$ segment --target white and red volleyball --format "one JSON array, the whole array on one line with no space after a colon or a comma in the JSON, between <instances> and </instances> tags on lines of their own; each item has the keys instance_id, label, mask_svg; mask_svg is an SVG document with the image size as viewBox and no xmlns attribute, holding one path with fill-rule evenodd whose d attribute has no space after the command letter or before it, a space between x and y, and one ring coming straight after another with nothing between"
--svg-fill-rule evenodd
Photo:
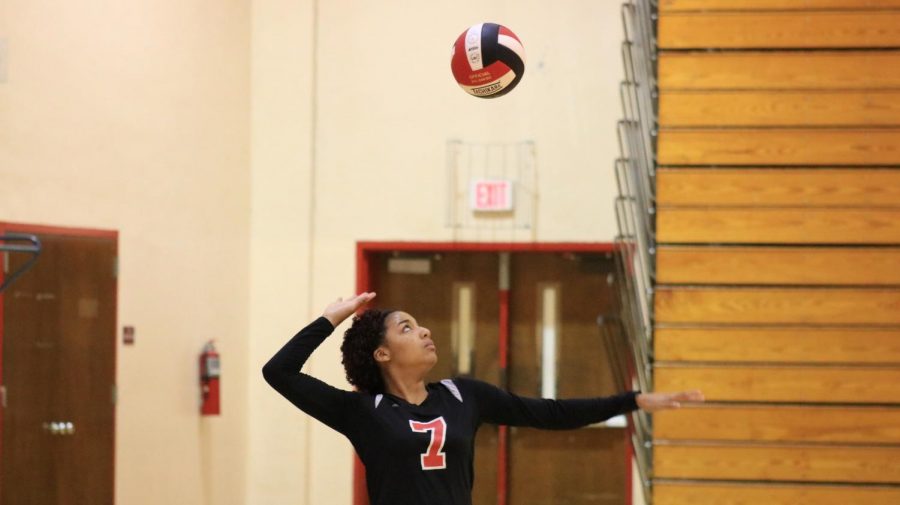
<instances>
[{"instance_id":1,"label":"white and red volleyball","mask_svg":"<svg viewBox=\"0 0 900 505\"><path fill-rule=\"evenodd\" d=\"M521 79L524 72L525 56L523 45L517 36L507 27L492 23L482 23L470 27L459 36L452 48L451 67L454 77L461 88L471 95L482 98L495 98L503 95L514 89Z\"/></svg>"}]
</instances>

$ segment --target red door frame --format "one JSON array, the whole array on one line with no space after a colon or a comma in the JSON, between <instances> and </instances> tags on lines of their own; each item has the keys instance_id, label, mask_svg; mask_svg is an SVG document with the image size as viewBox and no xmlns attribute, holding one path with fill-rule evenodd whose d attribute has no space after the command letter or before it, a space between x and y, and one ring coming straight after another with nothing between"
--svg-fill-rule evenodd
<instances>
[{"instance_id":1,"label":"red door frame","mask_svg":"<svg viewBox=\"0 0 900 505\"><path fill-rule=\"evenodd\" d=\"M372 282L370 264L371 254L395 251L404 252L424 252L435 253L458 252L509 252L513 253L530 252L562 253L589 252L599 253L616 251L616 246L612 243L493 243L471 242L373 242L365 241L357 243L356 260L356 292L360 293L370 290ZM353 474L353 505L368 505L364 468L358 457L354 457ZM508 291L501 293L500 299L501 307L500 312L501 316L500 335L501 345L500 354L501 368L505 367L508 350ZM507 494L505 469L506 463L505 439L501 432L498 467L498 505L506 505ZM626 504L632 504L632 472L630 438L627 429L623 431L626 441L626 475L625 490Z\"/></svg>"},{"instance_id":2,"label":"red door frame","mask_svg":"<svg viewBox=\"0 0 900 505\"><path fill-rule=\"evenodd\" d=\"M0 235L7 233L41 234L84 237L110 238L115 240L115 252L118 257L118 231L97 229L65 227L46 225L37 225L20 223L0 222ZM4 329L4 294L0 292L0 385L2 385L2 376ZM113 356L114 370L117 370L117 332L113 333ZM118 328L118 282L116 282L114 298L116 309L114 328ZM0 444L2 444L3 416L0 414ZM115 429L113 435L113 449L112 460L115 461ZM112 482L115 487L115 465L113 465L113 471ZM116 422L116 409L113 409L113 427ZM2 282L5 274L0 267L0 282ZM0 458L0 475L2 475L2 458Z\"/></svg>"}]
</instances>

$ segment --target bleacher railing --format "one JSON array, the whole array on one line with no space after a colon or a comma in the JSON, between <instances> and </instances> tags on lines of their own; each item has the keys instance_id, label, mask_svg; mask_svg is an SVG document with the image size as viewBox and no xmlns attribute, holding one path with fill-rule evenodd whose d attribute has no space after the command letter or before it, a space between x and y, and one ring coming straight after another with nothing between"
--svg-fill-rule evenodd
<instances>
[{"instance_id":1,"label":"bleacher railing","mask_svg":"<svg viewBox=\"0 0 900 505\"><path fill-rule=\"evenodd\" d=\"M625 76L620 88L623 115L617 126L620 157L615 161L614 168L618 190L615 206L618 231L616 261L616 290L619 296L619 314L602 317L599 322L620 389L639 387L643 392L653 390L652 360L653 290L655 274L655 191L657 121L658 115L656 32L657 4L655 0L630 0L621 6L625 37L621 48ZM632 445L645 498L649 504L652 497L652 451L651 420L645 413L638 411L631 416Z\"/></svg>"}]
</instances>

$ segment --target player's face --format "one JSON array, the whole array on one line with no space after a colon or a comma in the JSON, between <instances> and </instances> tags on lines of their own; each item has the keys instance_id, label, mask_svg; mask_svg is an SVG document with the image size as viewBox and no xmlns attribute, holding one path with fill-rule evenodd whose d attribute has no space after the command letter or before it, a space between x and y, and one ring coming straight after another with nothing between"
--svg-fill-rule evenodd
<instances>
[{"instance_id":1,"label":"player's face","mask_svg":"<svg viewBox=\"0 0 900 505\"><path fill-rule=\"evenodd\" d=\"M431 338L431 333L428 328L418 325L417 321L408 313L401 311L395 311L386 318L385 345L388 349L393 363L400 366L420 366L425 365L429 368L437 362L436 346Z\"/></svg>"}]
</instances>

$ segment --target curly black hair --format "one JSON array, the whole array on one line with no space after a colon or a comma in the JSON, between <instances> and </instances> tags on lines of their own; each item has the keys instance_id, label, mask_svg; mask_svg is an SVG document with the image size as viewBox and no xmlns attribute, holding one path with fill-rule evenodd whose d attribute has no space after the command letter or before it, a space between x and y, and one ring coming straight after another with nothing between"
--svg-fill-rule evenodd
<instances>
[{"instance_id":1,"label":"curly black hair","mask_svg":"<svg viewBox=\"0 0 900 505\"><path fill-rule=\"evenodd\" d=\"M359 315L354 316L351 327L346 330L341 347L342 361L348 382L356 387L359 391L371 394L384 393L384 382L379 368L374 358L374 351L384 342L385 332L385 320L394 310L369 309Z\"/></svg>"}]
</instances>

